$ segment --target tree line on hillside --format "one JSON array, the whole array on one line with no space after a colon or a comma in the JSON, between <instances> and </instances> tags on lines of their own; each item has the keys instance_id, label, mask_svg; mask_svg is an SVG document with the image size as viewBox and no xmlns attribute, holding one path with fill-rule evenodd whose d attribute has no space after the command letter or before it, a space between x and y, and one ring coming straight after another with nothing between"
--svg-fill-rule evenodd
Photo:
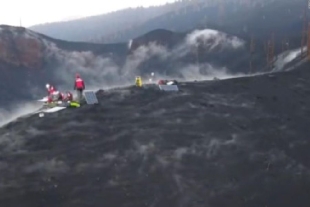
<instances>
[{"instance_id":1,"label":"tree line on hillside","mask_svg":"<svg viewBox=\"0 0 310 207\"><path fill-rule=\"evenodd\" d=\"M173 31L183 31L195 26L207 19L217 18L217 12L226 7L228 11L232 5L239 7L238 5L243 5L246 9L246 7L260 3L261 4L273 0L199 0L180 0L173 3L168 3L164 5L145 8L141 7L124 9L116 12L111 12L107 14L90 17L64 22L60 22L37 25L30 27L32 30L55 38L72 41L83 41L102 42L107 43L123 41L137 36L154 29L161 28L171 29Z\"/></svg>"},{"instance_id":2,"label":"tree line on hillside","mask_svg":"<svg viewBox=\"0 0 310 207\"><path fill-rule=\"evenodd\" d=\"M218 0L184 0L177 2L171 6L171 10L165 14L159 15L143 23L136 25L128 25L127 27L113 33L102 33L101 38L91 38L90 41L100 43L112 43L126 41L141 35L155 29L165 29L177 32L185 32L202 26L207 27L210 25L225 25L226 22L230 21L232 16L236 16L240 13L245 13L252 9L259 9L274 1L268 0L228 0L224 1ZM246 18L243 14L240 18Z\"/></svg>"}]
</instances>

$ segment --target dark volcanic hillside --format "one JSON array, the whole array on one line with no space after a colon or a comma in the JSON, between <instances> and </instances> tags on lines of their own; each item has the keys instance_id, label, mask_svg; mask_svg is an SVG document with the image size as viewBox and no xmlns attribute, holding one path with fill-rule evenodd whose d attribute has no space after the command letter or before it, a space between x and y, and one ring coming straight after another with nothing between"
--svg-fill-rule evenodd
<instances>
[{"instance_id":1,"label":"dark volcanic hillside","mask_svg":"<svg viewBox=\"0 0 310 207\"><path fill-rule=\"evenodd\" d=\"M309 137L310 133L309 64L300 69L284 73L219 81L185 83L180 85L181 92L175 93L161 92L151 86L141 89L131 87L99 92L100 106L85 106L78 109L67 110L41 118L36 115L20 119L0 129L0 168L1 172L0 189L0 203L5 206L42 207L57 206L61 207L82 206L138 207L142 206L165 207L175 207L179 206L194 207L208 206L213 207L259 207L263 206L274 207L308 206L310 201L309 193L310 189L309 169L310 165Z\"/></svg>"},{"instance_id":2,"label":"dark volcanic hillside","mask_svg":"<svg viewBox=\"0 0 310 207\"><path fill-rule=\"evenodd\" d=\"M243 39L249 40L253 36L256 42L257 49L263 48L265 42L271 39L271 35L273 34L275 39L276 49L277 52L281 51L281 45L284 40L289 42L289 47L291 48L300 47L303 23L304 24L304 11L310 12L307 8L307 1L301 0L275 0L273 1L268 1L263 4L256 4L256 6L248 8L247 10L242 11L229 15L223 16L223 24L216 24L216 22L209 22L209 27L218 30L237 36Z\"/></svg>"}]
</instances>

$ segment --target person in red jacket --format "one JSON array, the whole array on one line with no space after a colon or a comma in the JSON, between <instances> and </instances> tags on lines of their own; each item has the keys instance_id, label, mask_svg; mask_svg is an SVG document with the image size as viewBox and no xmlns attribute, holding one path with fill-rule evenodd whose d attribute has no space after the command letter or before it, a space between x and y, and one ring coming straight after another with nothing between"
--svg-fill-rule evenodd
<instances>
[{"instance_id":1,"label":"person in red jacket","mask_svg":"<svg viewBox=\"0 0 310 207\"><path fill-rule=\"evenodd\" d=\"M74 86L74 90L78 91L77 92L77 100L79 103L82 99L83 95L83 90L85 90L85 84L83 80L81 78L79 74L76 74L76 77Z\"/></svg>"},{"instance_id":2,"label":"person in red jacket","mask_svg":"<svg viewBox=\"0 0 310 207\"><path fill-rule=\"evenodd\" d=\"M57 95L58 95L55 87L49 84L46 84L46 88L48 93L48 97L47 95L48 99L47 102L49 103L53 103L52 102L57 100Z\"/></svg>"},{"instance_id":3,"label":"person in red jacket","mask_svg":"<svg viewBox=\"0 0 310 207\"><path fill-rule=\"evenodd\" d=\"M53 86L49 84L46 84L46 87L48 94L49 97L55 90L56 92L56 88Z\"/></svg>"},{"instance_id":4,"label":"person in red jacket","mask_svg":"<svg viewBox=\"0 0 310 207\"><path fill-rule=\"evenodd\" d=\"M48 97L48 101L46 102L50 103L58 101L62 101L63 99L63 94L58 91L53 91Z\"/></svg>"},{"instance_id":5,"label":"person in red jacket","mask_svg":"<svg viewBox=\"0 0 310 207\"><path fill-rule=\"evenodd\" d=\"M67 91L66 94L63 94L63 100L66 101L73 101L73 96L71 92Z\"/></svg>"},{"instance_id":6,"label":"person in red jacket","mask_svg":"<svg viewBox=\"0 0 310 207\"><path fill-rule=\"evenodd\" d=\"M46 86L48 93L48 101L46 102L50 103L58 101L62 101L65 98L63 93L59 92L55 87L49 84L46 84Z\"/></svg>"}]
</instances>

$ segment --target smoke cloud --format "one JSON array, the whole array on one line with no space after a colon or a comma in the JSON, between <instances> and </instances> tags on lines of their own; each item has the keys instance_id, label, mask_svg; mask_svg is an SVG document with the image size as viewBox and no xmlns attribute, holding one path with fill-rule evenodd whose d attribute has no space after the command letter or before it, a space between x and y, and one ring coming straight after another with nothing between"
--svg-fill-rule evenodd
<instances>
[{"instance_id":1,"label":"smoke cloud","mask_svg":"<svg viewBox=\"0 0 310 207\"><path fill-rule=\"evenodd\" d=\"M195 81L212 80L215 78L222 79L235 78L239 77L246 76L245 74L241 73L236 73L234 74L230 73L228 69L224 67L222 68L214 68L212 65L208 64L198 65L189 65L186 67L182 68L180 72L185 78L180 80L187 81Z\"/></svg>"},{"instance_id":2,"label":"smoke cloud","mask_svg":"<svg viewBox=\"0 0 310 207\"><path fill-rule=\"evenodd\" d=\"M33 103L29 102L31 103L15 104L8 109L0 109L0 127L1 127L13 121L22 116L24 116L33 112L40 109L41 106L42 108L42 104L38 103Z\"/></svg>"},{"instance_id":3,"label":"smoke cloud","mask_svg":"<svg viewBox=\"0 0 310 207\"><path fill-rule=\"evenodd\" d=\"M192 47L197 47L198 43L203 43L207 50L211 51L219 47L223 50L226 49L237 49L244 46L244 41L235 37L230 37L223 33L213 30L197 30L188 35L183 43L174 49L170 50L163 46L152 43L137 48L132 54L127 57L124 65L119 65L114 62L112 53L108 56L98 56L89 51L85 52L70 52L59 49L55 44L48 42L49 55L56 58L60 65L55 70L55 77L62 83L61 88L65 88L69 90L73 88L74 74L79 73L86 81L88 89L95 90L102 88L109 88L130 85L134 83L134 76L141 75L137 68L148 60L155 57L160 61L164 61L175 60L184 56L192 52ZM234 75L229 73L229 68L217 68L209 64L203 64L196 66L193 64L187 64L177 68L171 68L170 71L175 71L175 75L168 76L155 71L156 78L176 79L178 75L183 75L181 79L187 81L213 79L214 77L225 78L234 77ZM128 44L129 49L132 44L132 39ZM239 77L241 74L237 74Z\"/></svg>"},{"instance_id":4,"label":"smoke cloud","mask_svg":"<svg viewBox=\"0 0 310 207\"><path fill-rule=\"evenodd\" d=\"M297 57L300 56L301 52L301 48L298 48L293 50L287 51L286 51L282 53L277 56L277 59L275 63L275 67L273 71L271 72L275 72L282 71L286 65L292 61ZM302 49L305 51L308 49L305 47Z\"/></svg>"},{"instance_id":5,"label":"smoke cloud","mask_svg":"<svg viewBox=\"0 0 310 207\"><path fill-rule=\"evenodd\" d=\"M219 46L223 47L223 49L229 49L233 48L235 49L239 48L243 46L245 42L242 40L234 36L230 38L227 34L214 30L207 29L205 30L196 30L187 36L185 45L186 44L188 46L192 46L193 45L197 47L199 44L203 43L203 45L208 47L210 51L211 50L214 49Z\"/></svg>"}]
</instances>

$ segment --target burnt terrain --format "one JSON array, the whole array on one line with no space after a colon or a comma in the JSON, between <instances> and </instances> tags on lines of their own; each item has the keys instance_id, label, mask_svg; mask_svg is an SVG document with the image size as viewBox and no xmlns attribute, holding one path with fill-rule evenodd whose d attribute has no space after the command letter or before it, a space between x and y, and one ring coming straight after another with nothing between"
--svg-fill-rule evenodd
<instances>
[{"instance_id":1,"label":"burnt terrain","mask_svg":"<svg viewBox=\"0 0 310 207\"><path fill-rule=\"evenodd\" d=\"M39 118L37 114L22 117L0 129L0 204L9 207L21 206L26 207L77 207L81 206L138 207L146 206L159 207L200 207L204 206L217 207L259 207L263 206L274 207L308 206L310 201L310 153L309 148L310 99L309 64L305 64L293 71L216 81L190 82L179 84L180 92L170 93L159 91L155 85L148 85L141 89L132 86L97 92L100 105L87 105L77 109L70 109Z\"/></svg>"}]
</instances>

